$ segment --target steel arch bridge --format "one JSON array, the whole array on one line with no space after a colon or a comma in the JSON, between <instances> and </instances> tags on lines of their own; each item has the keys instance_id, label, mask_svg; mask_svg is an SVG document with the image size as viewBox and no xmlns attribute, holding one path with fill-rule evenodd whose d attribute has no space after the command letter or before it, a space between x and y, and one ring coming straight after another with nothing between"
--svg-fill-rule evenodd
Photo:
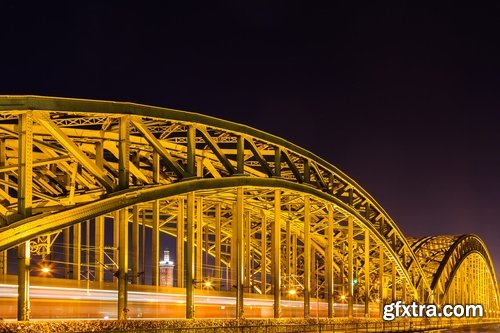
<instances>
[{"instance_id":1,"label":"steel arch bridge","mask_svg":"<svg viewBox=\"0 0 500 333\"><path fill-rule=\"evenodd\" d=\"M334 303L345 302L347 316L352 316L355 306L362 306L364 314L394 300L457 304L483 303L486 316L497 317L500 309L498 285L491 259L484 243L475 235L426 237L419 239L406 238L393 220L375 200L351 178L323 159L283 139L247 126L189 112L128 103L29 96L0 96L0 252L0 274L7 274L8 249L17 248L18 302L18 320L28 320L30 311L29 285L31 256L41 255L44 260L58 238L62 242L65 268L73 279L82 279L82 253L87 253L86 269L97 282L114 280L118 289L118 318L125 319L127 315L129 284L143 285L144 257L151 256L151 285L159 285L160 234L175 236L175 287L185 288L185 317L194 317L196 290L200 289L200 282L209 280L213 289L233 293L236 303L234 315L240 319L247 310L245 299L253 295L268 295L273 301L272 316L282 317L282 301L295 291L294 299L303 301L304 317L311 317L312 299L323 299L327 305L326 316L334 316ZM106 273L108 252L117 269L115 278ZM82 239L82 224L86 226L85 245Z\"/></svg>"}]
</instances>

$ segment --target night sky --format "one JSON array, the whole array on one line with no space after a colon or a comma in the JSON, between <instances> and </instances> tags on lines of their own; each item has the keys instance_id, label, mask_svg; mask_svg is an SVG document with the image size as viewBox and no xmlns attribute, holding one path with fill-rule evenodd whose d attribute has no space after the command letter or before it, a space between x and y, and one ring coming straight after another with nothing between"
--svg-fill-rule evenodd
<instances>
[{"instance_id":1,"label":"night sky","mask_svg":"<svg viewBox=\"0 0 500 333\"><path fill-rule=\"evenodd\" d=\"M285 138L331 162L352 177L378 200L407 236L475 233L485 240L500 273L500 157L499 152L500 86L499 3L486 7L460 7L446 4L423 7L375 2L370 6L332 5L325 7L306 2L234 1L187 4L183 1L172 1L170 5L146 5L142 2L93 5L83 1L64 6L34 5L19 1L0 4L0 94L30 94L127 101L188 110L243 123Z\"/></svg>"}]
</instances>

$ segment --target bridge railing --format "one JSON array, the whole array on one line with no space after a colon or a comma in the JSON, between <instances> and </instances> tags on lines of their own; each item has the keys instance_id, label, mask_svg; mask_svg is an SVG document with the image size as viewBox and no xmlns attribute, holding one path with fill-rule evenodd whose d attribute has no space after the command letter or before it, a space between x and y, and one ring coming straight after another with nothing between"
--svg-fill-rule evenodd
<instances>
[{"instance_id":1,"label":"bridge railing","mask_svg":"<svg viewBox=\"0 0 500 333\"><path fill-rule=\"evenodd\" d=\"M214 326L202 327L191 327L157 328L152 329L144 328L133 328L125 330L109 330L115 333L191 333L281 333L316 332L331 333L364 332L368 333L381 332L427 332L436 330L461 329L468 330L473 327L492 328L500 328L500 320L496 319L483 319L479 320L473 319L460 320L446 319L440 319L430 320L423 319L419 320L406 320L366 322L338 323L323 323L319 322L313 323L289 324L271 324L265 323L261 325Z\"/></svg>"}]
</instances>

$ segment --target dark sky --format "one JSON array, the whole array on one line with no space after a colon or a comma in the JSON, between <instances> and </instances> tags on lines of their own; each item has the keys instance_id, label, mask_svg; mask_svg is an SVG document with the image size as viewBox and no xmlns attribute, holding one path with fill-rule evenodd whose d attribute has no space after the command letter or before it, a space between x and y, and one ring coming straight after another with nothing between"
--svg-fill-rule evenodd
<instances>
[{"instance_id":1,"label":"dark sky","mask_svg":"<svg viewBox=\"0 0 500 333\"><path fill-rule=\"evenodd\" d=\"M2 16L0 23L0 94L33 94L128 101L189 110L243 123L285 138L308 149L336 165L368 190L384 206L407 236L476 233L485 240L500 273L499 211L500 207L500 134L499 127L500 87L499 4L482 7L463 7L441 4L423 7L401 4L394 6L377 2L369 6L330 5L326 7L305 2L231 1L189 5L173 0L170 5L146 5L137 1L132 5L92 4L82 1L58 7L44 3L35 7L19 1L0 5Z\"/></svg>"}]
</instances>

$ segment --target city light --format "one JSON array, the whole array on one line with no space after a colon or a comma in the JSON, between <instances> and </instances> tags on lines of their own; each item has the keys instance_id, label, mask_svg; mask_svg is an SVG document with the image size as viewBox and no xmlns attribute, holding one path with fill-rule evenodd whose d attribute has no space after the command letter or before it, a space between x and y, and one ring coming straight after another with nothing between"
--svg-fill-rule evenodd
<instances>
[{"instance_id":1,"label":"city light","mask_svg":"<svg viewBox=\"0 0 500 333\"><path fill-rule=\"evenodd\" d=\"M346 299L346 295L341 295L341 297L340 297L342 301L345 301Z\"/></svg>"},{"instance_id":2,"label":"city light","mask_svg":"<svg viewBox=\"0 0 500 333\"><path fill-rule=\"evenodd\" d=\"M51 271L51 269L49 267L45 266L46 267L42 267L41 270L42 273L50 273Z\"/></svg>"},{"instance_id":3,"label":"city light","mask_svg":"<svg viewBox=\"0 0 500 333\"><path fill-rule=\"evenodd\" d=\"M208 280L204 282L204 286L207 288L210 288L212 285L211 281Z\"/></svg>"},{"instance_id":4,"label":"city light","mask_svg":"<svg viewBox=\"0 0 500 333\"><path fill-rule=\"evenodd\" d=\"M296 289L289 289L288 292L289 295L296 295L297 292Z\"/></svg>"}]
</instances>

